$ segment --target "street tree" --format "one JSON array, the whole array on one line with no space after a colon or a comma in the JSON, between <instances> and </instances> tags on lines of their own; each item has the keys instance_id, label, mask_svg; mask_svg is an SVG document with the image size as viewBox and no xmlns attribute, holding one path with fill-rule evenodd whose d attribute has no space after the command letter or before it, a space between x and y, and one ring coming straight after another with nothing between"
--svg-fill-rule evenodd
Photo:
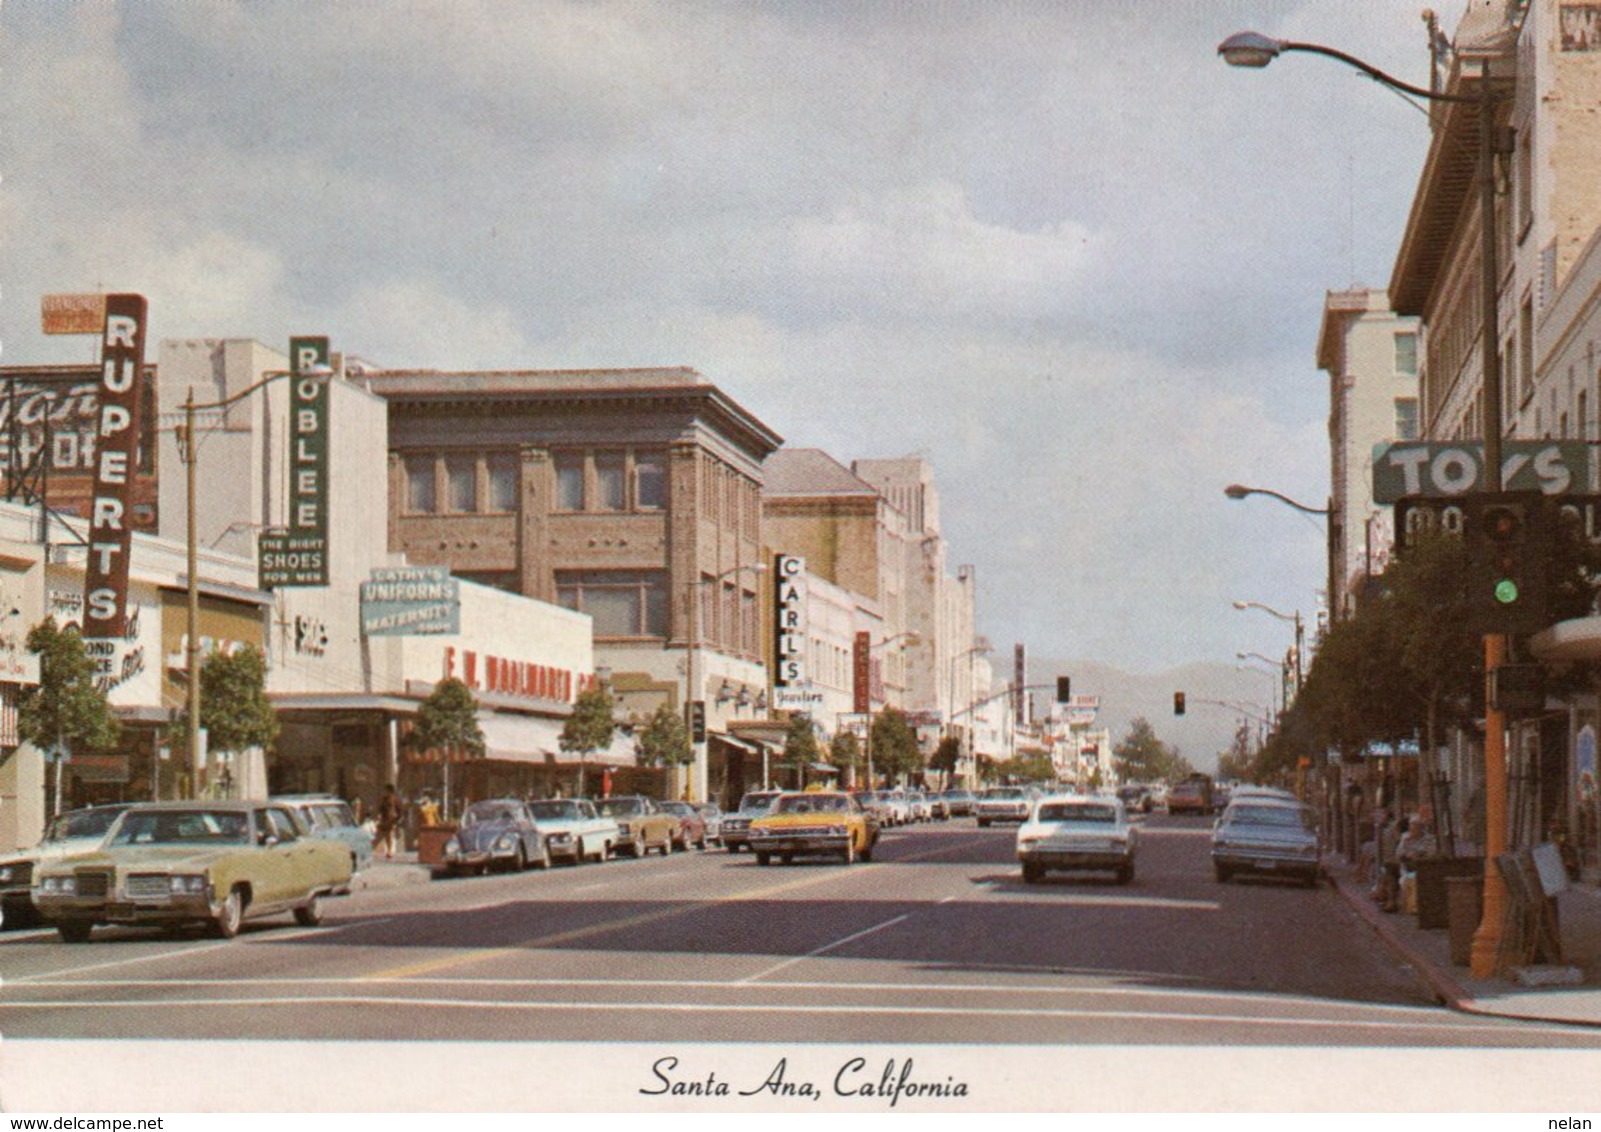
<instances>
[{"instance_id":1,"label":"street tree","mask_svg":"<svg viewBox=\"0 0 1601 1132\"><path fill-rule=\"evenodd\" d=\"M694 749L688 729L680 712L665 702L658 706L636 739L636 748L641 765L652 767L660 766L674 768L691 764L694 759Z\"/></svg>"},{"instance_id":2,"label":"street tree","mask_svg":"<svg viewBox=\"0 0 1601 1132\"><path fill-rule=\"evenodd\" d=\"M870 732L870 743L875 770L884 774L888 782L908 781L923 768L922 757L916 733L905 713L896 707L887 707L874 717Z\"/></svg>"},{"instance_id":3,"label":"street tree","mask_svg":"<svg viewBox=\"0 0 1601 1132\"><path fill-rule=\"evenodd\" d=\"M18 737L42 751L60 750L70 752L107 750L117 744L121 728L110 708L105 691L96 682L93 662L76 627L59 628L51 617L29 631L24 646L40 658L40 683L24 687L18 698ZM51 760L54 780L49 790L52 816L59 809L62 791L60 758Z\"/></svg>"},{"instance_id":4,"label":"street tree","mask_svg":"<svg viewBox=\"0 0 1601 1132\"><path fill-rule=\"evenodd\" d=\"M580 693L575 701L572 713L565 722L559 740L561 751L579 756L577 791L580 796L585 793L586 762L594 753L609 748L616 730L614 700L607 686L597 682Z\"/></svg>"},{"instance_id":5,"label":"street tree","mask_svg":"<svg viewBox=\"0 0 1601 1132\"><path fill-rule=\"evenodd\" d=\"M485 752L485 740L478 718L478 702L470 687L458 678L450 677L440 681L419 706L418 715L404 740L404 745L415 751L437 752L441 766L441 793L446 819L451 809L449 769L453 758L479 756Z\"/></svg>"},{"instance_id":6,"label":"street tree","mask_svg":"<svg viewBox=\"0 0 1601 1132\"><path fill-rule=\"evenodd\" d=\"M804 770L809 764L819 761L821 757L817 726L810 716L798 713L791 716L786 725L784 748L779 760L794 773L797 788L804 779Z\"/></svg>"},{"instance_id":7,"label":"street tree","mask_svg":"<svg viewBox=\"0 0 1601 1132\"><path fill-rule=\"evenodd\" d=\"M839 730L829 743L828 762L850 775L850 781L854 783L856 779L856 772L865 765L865 752L861 743L855 733L847 730Z\"/></svg>"},{"instance_id":8,"label":"street tree","mask_svg":"<svg viewBox=\"0 0 1601 1132\"><path fill-rule=\"evenodd\" d=\"M942 775L942 784L948 786L951 778L958 768L962 753L962 741L954 736L945 736L937 745L929 760L928 766L930 770L939 771Z\"/></svg>"},{"instance_id":9,"label":"street tree","mask_svg":"<svg viewBox=\"0 0 1601 1132\"><path fill-rule=\"evenodd\" d=\"M266 693L266 657L259 648L245 646L230 651L212 650L202 659L200 675L200 719L208 751L235 754L255 748L266 750L276 742L281 728L277 714ZM178 749L187 749L189 720L185 709L175 721L171 741Z\"/></svg>"},{"instance_id":10,"label":"street tree","mask_svg":"<svg viewBox=\"0 0 1601 1132\"><path fill-rule=\"evenodd\" d=\"M1127 781L1155 782L1175 778L1181 771L1181 763L1175 750L1158 738L1153 727L1145 717L1137 717L1131 721L1128 733L1113 746L1113 755L1120 779Z\"/></svg>"}]
</instances>

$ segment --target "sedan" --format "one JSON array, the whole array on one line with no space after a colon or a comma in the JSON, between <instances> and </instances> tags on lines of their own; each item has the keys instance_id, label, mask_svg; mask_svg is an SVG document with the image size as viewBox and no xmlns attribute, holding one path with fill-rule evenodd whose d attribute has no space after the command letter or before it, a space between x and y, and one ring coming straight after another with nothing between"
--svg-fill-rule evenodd
<instances>
[{"instance_id":1,"label":"sedan","mask_svg":"<svg viewBox=\"0 0 1601 1132\"><path fill-rule=\"evenodd\" d=\"M447 874L484 873L494 868L520 872L532 864L542 868L550 868L551 856L543 834L527 804L515 799L499 799L469 804L458 830L444 844L442 872Z\"/></svg>"},{"instance_id":2,"label":"sedan","mask_svg":"<svg viewBox=\"0 0 1601 1132\"><path fill-rule=\"evenodd\" d=\"M321 923L323 897L348 893L352 874L348 850L334 842L308 837L288 807L258 802L177 802L135 804L120 817L96 852L58 861L40 869L33 892L38 909L68 943L86 942L97 924L144 925L172 928L205 923L222 939L236 936L244 919L292 912L298 923L309 926Z\"/></svg>"},{"instance_id":3,"label":"sedan","mask_svg":"<svg viewBox=\"0 0 1601 1132\"><path fill-rule=\"evenodd\" d=\"M707 833L705 819L696 806L686 801L665 801L660 804L662 810L678 819L677 832L673 840L675 848L686 851L692 846L705 850L707 843Z\"/></svg>"},{"instance_id":4,"label":"sedan","mask_svg":"<svg viewBox=\"0 0 1601 1132\"><path fill-rule=\"evenodd\" d=\"M353 870L359 872L370 864L373 852L373 837L356 821L353 811L343 799L331 794L307 794L275 797L273 801L289 806L307 829L311 836L338 842L346 846L351 853Z\"/></svg>"},{"instance_id":5,"label":"sedan","mask_svg":"<svg viewBox=\"0 0 1601 1132\"><path fill-rule=\"evenodd\" d=\"M1023 787L1010 786L987 788L977 799L972 809L978 826L985 827L994 822L1002 821L1023 822L1027 819L1033 799L1033 792Z\"/></svg>"},{"instance_id":6,"label":"sedan","mask_svg":"<svg viewBox=\"0 0 1601 1132\"><path fill-rule=\"evenodd\" d=\"M773 790L747 792L741 799L736 812L725 815L722 824L722 840L729 852L736 852L749 845L749 829L754 820L766 814L781 792Z\"/></svg>"},{"instance_id":7,"label":"sedan","mask_svg":"<svg viewBox=\"0 0 1601 1132\"><path fill-rule=\"evenodd\" d=\"M722 846L723 842L722 832L723 812L717 804L712 802L694 803L706 825L706 842Z\"/></svg>"},{"instance_id":8,"label":"sedan","mask_svg":"<svg viewBox=\"0 0 1601 1132\"><path fill-rule=\"evenodd\" d=\"M1315 886L1321 873L1321 844L1312 807L1300 803L1247 797L1231 804L1217 822L1212 834L1211 857L1217 882L1226 883L1234 874L1246 872L1294 877L1310 888Z\"/></svg>"},{"instance_id":9,"label":"sedan","mask_svg":"<svg viewBox=\"0 0 1601 1132\"><path fill-rule=\"evenodd\" d=\"M0 924L21 928L37 921L31 893L35 873L43 864L96 849L118 817L129 808L129 804L116 804L77 810L61 814L50 822L41 841L31 849L0 862Z\"/></svg>"},{"instance_id":10,"label":"sedan","mask_svg":"<svg viewBox=\"0 0 1601 1132\"><path fill-rule=\"evenodd\" d=\"M670 853L679 837L679 820L677 816L663 812L658 803L645 795L610 797L597 802L597 812L616 821L618 828L619 848L636 858L642 858L653 848L665 856Z\"/></svg>"},{"instance_id":11,"label":"sedan","mask_svg":"<svg viewBox=\"0 0 1601 1132\"><path fill-rule=\"evenodd\" d=\"M972 815L975 800L974 795L969 790L962 788L952 788L944 791L942 795L949 815L953 817Z\"/></svg>"},{"instance_id":12,"label":"sedan","mask_svg":"<svg viewBox=\"0 0 1601 1132\"><path fill-rule=\"evenodd\" d=\"M528 807L536 825L545 834L545 843L552 857L569 860L576 865L591 861L606 861L619 841L618 825L612 818L599 815L593 803L586 799L550 799L530 802Z\"/></svg>"},{"instance_id":13,"label":"sedan","mask_svg":"<svg viewBox=\"0 0 1601 1132\"><path fill-rule=\"evenodd\" d=\"M1136 831L1130 826L1124 804L1115 797L1089 797L1057 794L1040 800L1029 819L1018 829L1017 854L1025 882L1036 883L1050 870L1110 870L1121 884L1128 884L1135 874Z\"/></svg>"},{"instance_id":14,"label":"sedan","mask_svg":"<svg viewBox=\"0 0 1601 1132\"><path fill-rule=\"evenodd\" d=\"M870 860L876 831L855 799L843 792L806 791L784 793L776 800L768 814L753 821L750 831L750 844L759 866L767 866L774 855L787 864L798 855L839 855L846 865Z\"/></svg>"}]
</instances>

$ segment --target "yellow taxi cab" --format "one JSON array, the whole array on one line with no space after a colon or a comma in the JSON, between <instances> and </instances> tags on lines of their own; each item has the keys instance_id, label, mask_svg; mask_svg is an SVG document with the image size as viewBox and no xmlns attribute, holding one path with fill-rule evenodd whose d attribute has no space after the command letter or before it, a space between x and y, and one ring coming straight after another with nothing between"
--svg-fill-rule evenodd
<instances>
[{"instance_id":1,"label":"yellow taxi cab","mask_svg":"<svg viewBox=\"0 0 1601 1132\"><path fill-rule=\"evenodd\" d=\"M878 829L855 798L846 792L811 789L782 793L773 802L767 813L751 822L749 843L759 865L768 865L775 854L786 864L801 855L839 855L848 866L858 860L870 861Z\"/></svg>"}]
</instances>

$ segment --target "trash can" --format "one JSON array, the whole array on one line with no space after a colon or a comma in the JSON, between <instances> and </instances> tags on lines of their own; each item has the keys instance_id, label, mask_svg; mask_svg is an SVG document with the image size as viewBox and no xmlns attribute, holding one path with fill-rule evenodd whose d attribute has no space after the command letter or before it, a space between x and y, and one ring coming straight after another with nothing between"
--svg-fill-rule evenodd
<instances>
[{"instance_id":1,"label":"trash can","mask_svg":"<svg viewBox=\"0 0 1601 1132\"><path fill-rule=\"evenodd\" d=\"M1418 926L1423 929L1443 929L1449 926L1446 883L1449 878L1464 877L1482 878L1484 868L1482 857L1457 857L1453 858L1426 858L1415 861Z\"/></svg>"},{"instance_id":2,"label":"trash can","mask_svg":"<svg viewBox=\"0 0 1601 1132\"><path fill-rule=\"evenodd\" d=\"M458 827L455 823L420 827L417 831L417 845L418 863L424 865L439 865L444 863L444 846L456 832Z\"/></svg>"},{"instance_id":3,"label":"trash can","mask_svg":"<svg viewBox=\"0 0 1601 1132\"><path fill-rule=\"evenodd\" d=\"M1465 966L1470 965L1472 941L1482 917L1482 876L1455 875L1447 877L1444 882L1448 908L1449 955L1452 965Z\"/></svg>"}]
</instances>

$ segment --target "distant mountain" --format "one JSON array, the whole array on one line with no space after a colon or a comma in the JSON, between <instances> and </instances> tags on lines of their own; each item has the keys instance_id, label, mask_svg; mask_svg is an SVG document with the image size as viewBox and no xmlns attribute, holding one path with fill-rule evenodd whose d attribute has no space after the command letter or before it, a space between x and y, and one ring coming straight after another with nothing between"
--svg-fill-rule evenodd
<instances>
[{"instance_id":1,"label":"distant mountain","mask_svg":"<svg viewBox=\"0 0 1601 1132\"><path fill-rule=\"evenodd\" d=\"M1215 772L1218 754L1231 749L1237 727L1248 716L1265 716L1278 709L1277 674L1264 666L1241 668L1225 663L1197 662L1154 674L1128 673L1096 661L1078 660L1057 661L1030 657L1028 671L1029 684L1053 683L1058 676L1070 677L1072 696L1098 696L1101 704L1096 726L1111 731L1114 743L1124 739L1134 718L1145 717L1157 735L1199 770ZM1035 713L1048 712L1053 692L1035 692ZM1173 712L1175 691L1186 693L1186 715L1177 718ZM1260 736L1263 723L1252 717L1253 734ZM1240 704L1244 710L1228 707L1222 704Z\"/></svg>"}]
</instances>

